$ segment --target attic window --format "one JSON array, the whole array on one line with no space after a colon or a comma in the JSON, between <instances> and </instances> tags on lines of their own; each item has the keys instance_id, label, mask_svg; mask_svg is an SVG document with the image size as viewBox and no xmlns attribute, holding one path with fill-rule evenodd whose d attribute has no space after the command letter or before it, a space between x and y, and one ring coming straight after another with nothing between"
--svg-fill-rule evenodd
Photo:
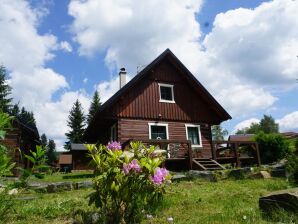
<instances>
[{"instance_id":1,"label":"attic window","mask_svg":"<svg viewBox=\"0 0 298 224\"><path fill-rule=\"evenodd\" d=\"M159 88L160 98L159 102L175 103L174 98L174 86L169 84L163 84L159 83Z\"/></svg>"}]
</instances>

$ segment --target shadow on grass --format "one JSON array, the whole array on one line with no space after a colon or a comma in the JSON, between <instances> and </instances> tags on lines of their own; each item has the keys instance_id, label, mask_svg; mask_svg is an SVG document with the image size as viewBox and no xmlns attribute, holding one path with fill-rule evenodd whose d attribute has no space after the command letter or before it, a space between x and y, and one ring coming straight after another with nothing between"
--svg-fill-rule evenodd
<instances>
[{"instance_id":1,"label":"shadow on grass","mask_svg":"<svg viewBox=\"0 0 298 224\"><path fill-rule=\"evenodd\" d=\"M298 223L298 216L297 212L291 212L287 211L282 208L281 208L272 209L265 212L261 212L262 219L267 221L269 222L286 223Z\"/></svg>"},{"instance_id":2,"label":"shadow on grass","mask_svg":"<svg viewBox=\"0 0 298 224\"><path fill-rule=\"evenodd\" d=\"M64 179L80 179L89 178L93 178L94 176L94 174L78 174L76 175L66 175L61 178Z\"/></svg>"}]
</instances>

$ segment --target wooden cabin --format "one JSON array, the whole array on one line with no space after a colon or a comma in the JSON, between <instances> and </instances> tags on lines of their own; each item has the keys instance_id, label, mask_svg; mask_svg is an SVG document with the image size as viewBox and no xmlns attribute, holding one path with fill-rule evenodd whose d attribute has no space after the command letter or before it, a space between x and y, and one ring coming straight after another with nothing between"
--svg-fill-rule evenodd
<instances>
[{"instance_id":1,"label":"wooden cabin","mask_svg":"<svg viewBox=\"0 0 298 224\"><path fill-rule=\"evenodd\" d=\"M215 125L232 118L225 110L182 63L168 48L158 57L140 72L129 82L125 83L126 72L124 68L121 69L119 74L120 84L120 90L104 103L97 112L94 118L86 129L85 136L85 141L89 143L95 143L99 142L105 144L111 141L119 141L124 147L131 141L139 140L148 144L156 144L169 150L167 162L177 166L178 161L183 162L192 169L192 161L201 159L202 161L214 158L211 131L211 126Z\"/></svg>"},{"instance_id":2,"label":"wooden cabin","mask_svg":"<svg viewBox=\"0 0 298 224\"><path fill-rule=\"evenodd\" d=\"M7 148L10 155L13 159L14 160L12 161L16 163L16 167L23 167L25 168L30 166L30 162L26 158L22 158L20 154L20 150L25 154L29 154L29 150L35 151L36 149L36 145L40 144L39 139L39 135L38 130L34 127L31 126L24 123L18 119L14 119L12 123L12 128L8 129L4 140L2 142ZM17 174L17 170L15 170L14 174Z\"/></svg>"}]
</instances>

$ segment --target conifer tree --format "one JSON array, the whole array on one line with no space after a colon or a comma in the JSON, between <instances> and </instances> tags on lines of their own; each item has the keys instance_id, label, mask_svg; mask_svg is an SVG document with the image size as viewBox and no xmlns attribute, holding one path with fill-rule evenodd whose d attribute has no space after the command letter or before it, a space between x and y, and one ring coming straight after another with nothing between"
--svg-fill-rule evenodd
<instances>
[{"instance_id":1,"label":"conifer tree","mask_svg":"<svg viewBox=\"0 0 298 224\"><path fill-rule=\"evenodd\" d=\"M18 116L21 121L26 124L33 127L36 127L36 123L33 112L31 112L27 111L24 107L22 107L21 112L19 114L19 116Z\"/></svg>"},{"instance_id":2,"label":"conifer tree","mask_svg":"<svg viewBox=\"0 0 298 224\"><path fill-rule=\"evenodd\" d=\"M48 144L47 136L43 133L40 137L41 146L44 148L46 148Z\"/></svg>"},{"instance_id":3,"label":"conifer tree","mask_svg":"<svg viewBox=\"0 0 298 224\"><path fill-rule=\"evenodd\" d=\"M56 145L53 139L49 139L47 147L47 161L48 165L53 165L53 163L57 160L56 149Z\"/></svg>"},{"instance_id":4,"label":"conifer tree","mask_svg":"<svg viewBox=\"0 0 298 224\"><path fill-rule=\"evenodd\" d=\"M14 104L11 110L12 115L16 117L18 117L20 114L19 102L18 104Z\"/></svg>"},{"instance_id":5,"label":"conifer tree","mask_svg":"<svg viewBox=\"0 0 298 224\"><path fill-rule=\"evenodd\" d=\"M6 80L7 72L5 68L6 67L0 66L0 110L1 110L5 112L9 112L10 111L11 103L12 99L8 97L11 93L12 88L7 84Z\"/></svg>"},{"instance_id":6,"label":"conifer tree","mask_svg":"<svg viewBox=\"0 0 298 224\"><path fill-rule=\"evenodd\" d=\"M70 111L70 113L68 117L67 125L70 129L69 132L68 132L65 134L68 140L65 145L64 148L70 150L70 144L73 143L82 143L84 131L85 121L86 120L83 112L82 107L78 99L76 101Z\"/></svg>"},{"instance_id":7,"label":"conifer tree","mask_svg":"<svg viewBox=\"0 0 298 224\"><path fill-rule=\"evenodd\" d=\"M90 124L91 121L95 115L97 111L101 105L100 98L98 91L96 90L93 96L93 98L90 106L88 115L87 116L87 125Z\"/></svg>"}]
</instances>

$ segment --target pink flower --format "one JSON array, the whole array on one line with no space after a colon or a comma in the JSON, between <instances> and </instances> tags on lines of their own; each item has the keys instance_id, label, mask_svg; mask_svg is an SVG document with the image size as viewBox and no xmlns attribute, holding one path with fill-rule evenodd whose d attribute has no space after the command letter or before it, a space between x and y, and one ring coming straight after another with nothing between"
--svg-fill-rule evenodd
<instances>
[{"instance_id":1,"label":"pink flower","mask_svg":"<svg viewBox=\"0 0 298 224\"><path fill-rule=\"evenodd\" d=\"M123 166L123 170L126 175L128 175L130 170L130 168L129 164L124 163Z\"/></svg>"},{"instance_id":2,"label":"pink flower","mask_svg":"<svg viewBox=\"0 0 298 224\"><path fill-rule=\"evenodd\" d=\"M137 173L138 173L142 170L141 169L140 165L139 165L137 160L135 159L133 159L130 164L132 170L133 170Z\"/></svg>"},{"instance_id":3,"label":"pink flower","mask_svg":"<svg viewBox=\"0 0 298 224\"><path fill-rule=\"evenodd\" d=\"M141 170L141 168L136 159L134 159L128 164L124 163L123 166L123 170L126 175L128 175L131 170L137 172L135 173L139 173Z\"/></svg>"},{"instance_id":4,"label":"pink flower","mask_svg":"<svg viewBox=\"0 0 298 224\"><path fill-rule=\"evenodd\" d=\"M157 168L155 171L154 175L150 177L150 179L153 183L157 185L161 185L164 181L166 177L169 173L168 170L167 170L164 168Z\"/></svg>"},{"instance_id":5,"label":"pink flower","mask_svg":"<svg viewBox=\"0 0 298 224\"><path fill-rule=\"evenodd\" d=\"M120 142L119 142L113 141L115 142L109 142L107 146L107 148L113 151L117 150L121 150L121 146Z\"/></svg>"}]
</instances>

